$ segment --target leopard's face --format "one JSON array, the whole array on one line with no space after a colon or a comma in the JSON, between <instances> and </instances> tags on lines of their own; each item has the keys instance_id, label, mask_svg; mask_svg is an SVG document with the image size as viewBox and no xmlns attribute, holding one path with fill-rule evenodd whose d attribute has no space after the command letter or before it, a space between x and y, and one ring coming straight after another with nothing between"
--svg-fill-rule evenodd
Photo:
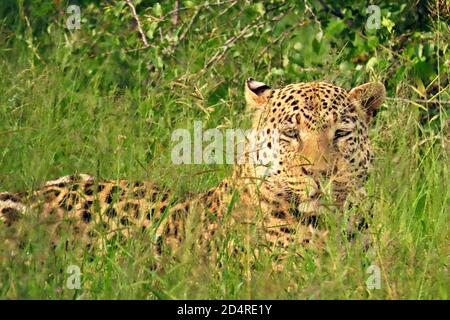
<instances>
[{"instance_id":1,"label":"leopard's face","mask_svg":"<svg viewBox=\"0 0 450 320\"><path fill-rule=\"evenodd\" d=\"M260 162L251 168L253 174L266 181L263 188L273 201L278 202L282 201L299 204L306 211L319 204L318 199L325 194L331 194L338 205L342 205L350 192L362 190L366 179L372 156L368 135L368 125L376 110L384 100L385 94L384 85L377 83L370 83L354 88L349 92L339 87L321 82L292 84L279 89L273 89L262 83L249 79L246 84L245 94L248 106L255 109L254 128L267 134L259 135L257 155Z\"/></svg>"}]
</instances>

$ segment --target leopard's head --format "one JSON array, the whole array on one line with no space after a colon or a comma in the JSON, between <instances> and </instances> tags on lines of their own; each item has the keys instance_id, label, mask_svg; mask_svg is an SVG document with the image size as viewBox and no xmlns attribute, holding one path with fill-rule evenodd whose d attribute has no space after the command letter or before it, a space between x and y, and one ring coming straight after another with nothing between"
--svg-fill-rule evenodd
<instances>
[{"instance_id":1,"label":"leopard's head","mask_svg":"<svg viewBox=\"0 0 450 320\"><path fill-rule=\"evenodd\" d=\"M334 85L322 82L303 83L291 84L276 90L263 83L249 78L245 85L245 96L248 108L254 111L253 127L258 133L256 148L250 152L256 154L257 162L245 165L245 171L249 174L265 180L261 186L262 194L270 198L270 201L296 203L302 206L305 211L309 210L305 205L312 204L316 205L325 192L331 194L336 204L342 205L350 192L363 190L372 158L371 146L368 137L369 125L385 98L385 87L380 83L367 83L354 88L349 91Z\"/></svg>"}]
</instances>

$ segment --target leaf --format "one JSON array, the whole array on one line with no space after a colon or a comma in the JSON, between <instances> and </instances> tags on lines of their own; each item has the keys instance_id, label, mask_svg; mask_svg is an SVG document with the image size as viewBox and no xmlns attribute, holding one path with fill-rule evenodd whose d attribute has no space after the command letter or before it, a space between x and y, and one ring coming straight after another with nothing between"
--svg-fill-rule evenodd
<instances>
[{"instance_id":1,"label":"leaf","mask_svg":"<svg viewBox=\"0 0 450 320\"><path fill-rule=\"evenodd\" d=\"M322 42L321 41L323 37L323 31L321 30L316 34L315 38L318 42Z\"/></svg>"},{"instance_id":2,"label":"leaf","mask_svg":"<svg viewBox=\"0 0 450 320\"><path fill-rule=\"evenodd\" d=\"M393 27L394 29L395 23L393 21L386 17L383 17L381 23L388 31L390 33L392 33Z\"/></svg>"},{"instance_id":3,"label":"leaf","mask_svg":"<svg viewBox=\"0 0 450 320\"><path fill-rule=\"evenodd\" d=\"M272 76L273 75L276 76L280 76L284 75L284 70L282 69L276 68L272 68L270 72Z\"/></svg>"},{"instance_id":4,"label":"leaf","mask_svg":"<svg viewBox=\"0 0 450 320\"><path fill-rule=\"evenodd\" d=\"M379 45L379 41L378 37L374 36L369 36L367 42L367 46L372 49L374 49Z\"/></svg>"},{"instance_id":5,"label":"leaf","mask_svg":"<svg viewBox=\"0 0 450 320\"><path fill-rule=\"evenodd\" d=\"M183 3L186 8L193 8L195 5L193 1L184 1Z\"/></svg>"},{"instance_id":6,"label":"leaf","mask_svg":"<svg viewBox=\"0 0 450 320\"><path fill-rule=\"evenodd\" d=\"M424 46L423 50L423 54L427 57L432 57L435 53L435 45L432 43L426 43Z\"/></svg>"},{"instance_id":7,"label":"leaf","mask_svg":"<svg viewBox=\"0 0 450 320\"><path fill-rule=\"evenodd\" d=\"M160 4L161 3L156 3L153 8L153 10L152 10L154 15L158 17L161 17L163 15L162 8Z\"/></svg>"},{"instance_id":8,"label":"leaf","mask_svg":"<svg viewBox=\"0 0 450 320\"><path fill-rule=\"evenodd\" d=\"M150 40L154 38L154 33L158 25L158 22L152 22L149 26L147 31L146 34L146 35Z\"/></svg>"},{"instance_id":9,"label":"leaf","mask_svg":"<svg viewBox=\"0 0 450 320\"><path fill-rule=\"evenodd\" d=\"M366 64L366 69L369 70L373 70L375 65L377 64L378 60L376 57L371 57Z\"/></svg>"},{"instance_id":10,"label":"leaf","mask_svg":"<svg viewBox=\"0 0 450 320\"><path fill-rule=\"evenodd\" d=\"M315 37L312 42L312 46L315 53L320 53L321 46L321 42L319 42Z\"/></svg>"},{"instance_id":11,"label":"leaf","mask_svg":"<svg viewBox=\"0 0 450 320\"><path fill-rule=\"evenodd\" d=\"M258 12L262 17L265 13L265 11L264 4L262 2L260 2L253 5L253 6L256 12Z\"/></svg>"},{"instance_id":12,"label":"leaf","mask_svg":"<svg viewBox=\"0 0 450 320\"><path fill-rule=\"evenodd\" d=\"M419 44L415 46L415 55L420 58L421 56L422 58L423 50L423 45L421 44Z\"/></svg>"},{"instance_id":13,"label":"leaf","mask_svg":"<svg viewBox=\"0 0 450 320\"><path fill-rule=\"evenodd\" d=\"M346 26L344 22L340 19L332 19L329 23L327 27L325 32L328 36L332 37L338 35L343 31L345 30Z\"/></svg>"}]
</instances>

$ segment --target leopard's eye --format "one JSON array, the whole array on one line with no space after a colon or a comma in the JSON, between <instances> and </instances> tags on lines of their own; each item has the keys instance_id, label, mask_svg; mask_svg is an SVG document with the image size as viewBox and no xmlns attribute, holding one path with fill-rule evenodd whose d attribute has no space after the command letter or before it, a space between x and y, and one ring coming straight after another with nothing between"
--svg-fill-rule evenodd
<instances>
[{"instance_id":1,"label":"leopard's eye","mask_svg":"<svg viewBox=\"0 0 450 320\"><path fill-rule=\"evenodd\" d=\"M343 130L341 129L337 129L335 132L333 140L336 141L339 139L349 135L352 131Z\"/></svg>"},{"instance_id":2,"label":"leopard's eye","mask_svg":"<svg viewBox=\"0 0 450 320\"><path fill-rule=\"evenodd\" d=\"M299 139L300 136L298 130L292 129L288 129L284 131L283 130L283 134L288 137L291 138L295 139Z\"/></svg>"}]
</instances>

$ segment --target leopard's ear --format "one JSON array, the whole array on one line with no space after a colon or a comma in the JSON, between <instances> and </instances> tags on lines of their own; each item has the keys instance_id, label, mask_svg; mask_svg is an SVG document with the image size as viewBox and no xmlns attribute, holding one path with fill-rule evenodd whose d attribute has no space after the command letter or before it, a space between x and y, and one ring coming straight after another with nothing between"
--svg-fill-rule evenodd
<instances>
[{"instance_id":1,"label":"leopard's ear","mask_svg":"<svg viewBox=\"0 0 450 320\"><path fill-rule=\"evenodd\" d=\"M245 88L245 96L247 107L251 109L254 108L259 108L264 105L265 105L268 100L271 91L272 91L271 87L261 82L256 81L252 78L250 78L246 81Z\"/></svg>"},{"instance_id":2,"label":"leopard's ear","mask_svg":"<svg viewBox=\"0 0 450 320\"><path fill-rule=\"evenodd\" d=\"M366 122L370 122L371 120L376 114L378 110L384 101L386 97L386 92L385 88L383 84L378 82L371 82L358 86L350 90L349 95L364 116Z\"/></svg>"}]
</instances>

